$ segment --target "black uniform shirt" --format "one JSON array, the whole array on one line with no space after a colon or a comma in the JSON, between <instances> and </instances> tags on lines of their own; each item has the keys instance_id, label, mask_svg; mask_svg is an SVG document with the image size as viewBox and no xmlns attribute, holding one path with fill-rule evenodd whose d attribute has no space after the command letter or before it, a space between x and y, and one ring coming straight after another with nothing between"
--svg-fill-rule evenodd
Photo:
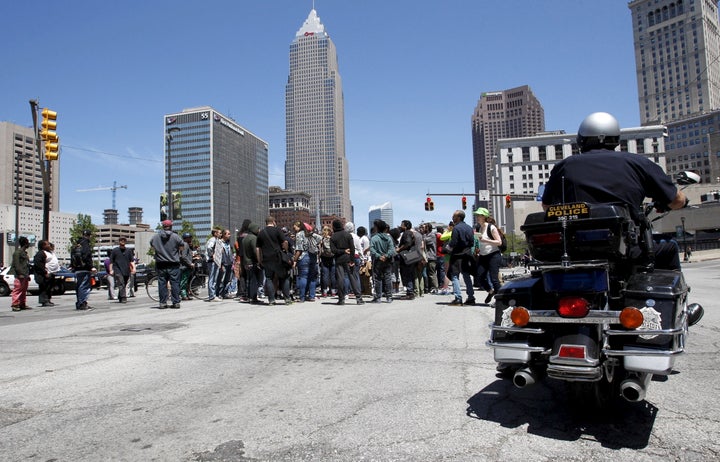
<instances>
[{"instance_id":1,"label":"black uniform shirt","mask_svg":"<svg viewBox=\"0 0 720 462\"><path fill-rule=\"evenodd\" d=\"M661 167L642 155L608 150L593 150L588 152L574 155L559 162L553 168L542 198L543 204L549 205L561 203L584 202L591 204L603 204L626 205L634 217L639 217L640 207L646 196L666 206L676 198L677 190L670 177L665 174Z\"/></svg>"}]
</instances>

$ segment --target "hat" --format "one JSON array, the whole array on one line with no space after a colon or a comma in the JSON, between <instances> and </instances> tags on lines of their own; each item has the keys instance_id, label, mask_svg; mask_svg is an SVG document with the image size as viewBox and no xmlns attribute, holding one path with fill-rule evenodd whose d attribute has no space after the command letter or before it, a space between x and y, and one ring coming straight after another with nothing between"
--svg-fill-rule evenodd
<instances>
[{"instance_id":1,"label":"hat","mask_svg":"<svg viewBox=\"0 0 720 462\"><path fill-rule=\"evenodd\" d=\"M307 223L303 223L304 227L307 232L311 232L313 231L313 227L309 224Z\"/></svg>"},{"instance_id":2,"label":"hat","mask_svg":"<svg viewBox=\"0 0 720 462\"><path fill-rule=\"evenodd\" d=\"M473 214L478 215L484 216L485 217L489 217L490 214L488 209L481 207L478 208L478 209L473 212Z\"/></svg>"},{"instance_id":3,"label":"hat","mask_svg":"<svg viewBox=\"0 0 720 462\"><path fill-rule=\"evenodd\" d=\"M85 236L90 236L92 233L92 231L88 229L84 230L83 229L82 235Z\"/></svg>"},{"instance_id":4,"label":"hat","mask_svg":"<svg viewBox=\"0 0 720 462\"><path fill-rule=\"evenodd\" d=\"M173 224L174 223L170 220L165 220L161 222L161 225L165 228L171 228Z\"/></svg>"}]
</instances>

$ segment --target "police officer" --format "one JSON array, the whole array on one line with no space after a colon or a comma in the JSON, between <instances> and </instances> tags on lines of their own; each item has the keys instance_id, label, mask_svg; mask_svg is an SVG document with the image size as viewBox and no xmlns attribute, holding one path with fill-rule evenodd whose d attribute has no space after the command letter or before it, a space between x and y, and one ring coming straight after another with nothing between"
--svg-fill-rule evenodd
<instances>
[{"instance_id":1,"label":"police officer","mask_svg":"<svg viewBox=\"0 0 720 462\"><path fill-rule=\"evenodd\" d=\"M595 112L586 117L579 126L577 137L577 145L582 154L566 158L557 163L552 170L542 198L542 203L545 210L551 205L561 203L584 202L591 204L611 204L626 206L634 220L639 223L644 219L641 205L646 196L652 198L657 208L662 211L685 207L688 201L684 193L678 189L662 168L644 156L621 151L614 151L620 142L620 128L616 119L610 114L603 112ZM679 258L676 250L655 247L656 266L671 269L680 269ZM669 255L665 252L675 252L675 256Z\"/></svg>"}]
</instances>

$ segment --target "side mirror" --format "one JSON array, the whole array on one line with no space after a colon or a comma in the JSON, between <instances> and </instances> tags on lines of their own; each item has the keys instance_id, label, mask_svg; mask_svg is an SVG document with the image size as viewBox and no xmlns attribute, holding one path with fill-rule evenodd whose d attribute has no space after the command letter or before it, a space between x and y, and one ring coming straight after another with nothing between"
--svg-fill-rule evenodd
<instances>
[{"instance_id":1,"label":"side mirror","mask_svg":"<svg viewBox=\"0 0 720 462\"><path fill-rule=\"evenodd\" d=\"M685 186L686 185L697 184L701 182L701 176L691 171L684 171L676 174L676 180L677 184Z\"/></svg>"}]
</instances>

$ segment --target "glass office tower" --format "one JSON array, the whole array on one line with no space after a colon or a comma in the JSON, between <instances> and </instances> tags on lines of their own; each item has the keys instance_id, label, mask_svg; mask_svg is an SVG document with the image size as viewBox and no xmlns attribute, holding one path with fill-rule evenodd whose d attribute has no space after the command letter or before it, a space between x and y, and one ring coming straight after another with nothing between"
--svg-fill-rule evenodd
<instances>
[{"instance_id":1,"label":"glass office tower","mask_svg":"<svg viewBox=\"0 0 720 462\"><path fill-rule=\"evenodd\" d=\"M180 193L182 219L191 222L201 243L207 239L213 226L217 225L235 232L246 218L263 226L268 212L268 147L267 143L233 121L210 107L200 107L166 115L164 120L165 138L165 182L164 191L168 191L168 177L173 191ZM173 229L180 230L179 224Z\"/></svg>"}]
</instances>

